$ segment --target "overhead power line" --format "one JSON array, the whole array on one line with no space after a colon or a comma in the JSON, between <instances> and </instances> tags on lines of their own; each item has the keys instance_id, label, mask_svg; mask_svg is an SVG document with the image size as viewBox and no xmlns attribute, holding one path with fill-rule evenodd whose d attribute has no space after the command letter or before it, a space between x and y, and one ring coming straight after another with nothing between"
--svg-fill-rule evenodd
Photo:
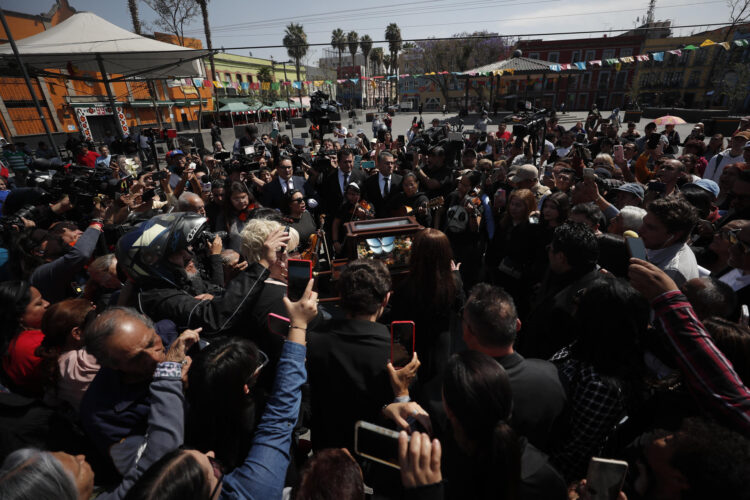
<instances>
[{"instance_id":1,"label":"overhead power line","mask_svg":"<svg viewBox=\"0 0 750 500\"><path fill-rule=\"evenodd\" d=\"M441 41L498 38L518 38L536 36L578 35L617 32L662 30L666 28L662 26L660 27L649 27L593 30L583 31L547 32L512 34L495 34L466 36L409 38L402 39L401 42ZM255 45L228 47L224 47L224 50L264 49L279 48L286 48L288 47L280 43L275 45ZM670 29L677 29L716 26L728 26L732 23L725 22L720 23L708 23L689 25L669 26ZM322 42L320 43L308 43L304 45L312 47L317 46L330 46L330 42ZM388 44L389 40L376 40L372 44ZM297 46L303 44L298 44L290 46Z\"/></svg>"}]
</instances>

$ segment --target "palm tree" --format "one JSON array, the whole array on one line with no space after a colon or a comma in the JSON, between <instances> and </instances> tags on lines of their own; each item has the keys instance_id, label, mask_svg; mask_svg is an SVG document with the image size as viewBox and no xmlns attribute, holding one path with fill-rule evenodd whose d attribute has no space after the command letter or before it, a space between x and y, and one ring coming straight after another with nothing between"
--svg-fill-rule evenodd
<instances>
[{"instance_id":1,"label":"palm tree","mask_svg":"<svg viewBox=\"0 0 750 500\"><path fill-rule=\"evenodd\" d=\"M359 43L361 51L364 57L365 62L365 66L367 66L367 61L369 55L372 50L373 41L369 35L363 35L361 38Z\"/></svg>"},{"instance_id":2,"label":"palm tree","mask_svg":"<svg viewBox=\"0 0 750 500\"><path fill-rule=\"evenodd\" d=\"M386 72L388 75L389 70L392 66L392 54L386 54L383 58L383 64ZM385 84L385 89L387 93L388 105L390 102L390 80L386 79Z\"/></svg>"},{"instance_id":3,"label":"palm tree","mask_svg":"<svg viewBox=\"0 0 750 500\"><path fill-rule=\"evenodd\" d=\"M294 60L295 64L297 81L301 81L300 65L300 61L307 53L309 46L307 42L307 37L301 24L291 23L286 27L283 44L287 49L288 55ZM301 84L298 90L299 105L302 105L301 94Z\"/></svg>"},{"instance_id":4,"label":"palm tree","mask_svg":"<svg viewBox=\"0 0 750 500\"><path fill-rule=\"evenodd\" d=\"M372 74L376 73L380 67L383 63L384 57L384 53L382 47L378 47L371 50L369 58L371 63L373 63Z\"/></svg>"},{"instance_id":5,"label":"palm tree","mask_svg":"<svg viewBox=\"0 0 750 500\"><path fill-rule=\"evenodd\" d=\"M346 42L346 36L343 31L339 28L332 31L331 44L334 49L338 51L339 57L339 65L338 63L339 75L341 71L342 61L342 55L345 48Z\"/></svg>"},{"instance_id":6,"label":"palm tree","mask_svg":"<svg viewBox=\"0 0 750 500\"><path fill-rule=\"evenodd\" d=\"M352 56L352 66L355 66L355 56L359 46L359 37L357 31L350 31L347 35L347 44L349 51Z\"/></svg>"},{"instance_id":7,"label":"palm tree","mask_svg":"<svg viewBox=\"0 0 750 500\"><path fill-rule=\"evenodd\" d=\"M215 75L216 75L213 51L212 50L212 42L207 5L210 0L195 0L200 8L203 22L205 38L206 38L206 44L209 51L209 61L212 77L212 79L216 79Z\"/></svg>"},{"instance_id":8,"label":"palm tree","mask_svg":"<svg viewBox=\"0 0 750 500\"><path fill-rule=\"evenodd\" d=\"M385 38L389 43L389 51L391 54L391 72L395 71L398 65L398 53L402 47L402 41L400 29L396 23L390 23L386 29L385 34Z\"/></svg>"},{"instance_id":9,"label":"palm tree","mask_svg":"<svg viewBox=\"0 0 750 500\"><path fill-rule=\"evenodd\" d=\"M138 0L128 0L128 7L130 12L133 25L134 32L139 35L141 34L141 26L139 17L138 4L137 5Z\"/></svg>"},{"instance_id":10,"label":"palm tree","mask_svg":"<svg viewBox=\"0 0 750 500\"><path fill-rule=\"evenodd\" d=\"M367 68L368 66L368 57L372 49L372 45L373 43L371 37L368 35L363 35L360 40L359 44L363 55L364 61L365 71L365 75L369 74ZM367 101L368 88L368 84L366 83L364 84L365 96L365 100Z\"/></svg>"}]
</instances>

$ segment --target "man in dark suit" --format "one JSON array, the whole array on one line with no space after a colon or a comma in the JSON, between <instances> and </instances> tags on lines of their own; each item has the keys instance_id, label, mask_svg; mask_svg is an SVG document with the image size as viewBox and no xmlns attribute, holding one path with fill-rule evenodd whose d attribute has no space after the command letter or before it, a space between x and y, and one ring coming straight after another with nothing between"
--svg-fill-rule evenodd
<instances>
[{"instance_id":1,"label":"man in dark suit","mask_svg":"<svg viewBox=\"0 0 750 500\"><path fill-rule=\"evenodd\" d=\"M361 169L353 170L354 162L354 155L351 149L346 148L337 151L338 169L335 169L327 175L319 186L319 192L323 211L328 217L332 221L336 211L343 203L346 186L353 182L357 184L362 188L367 177Z\"/></svg>"},{"instance_id":2,"label":"man in dark suit","mask_svg":"<svg viewBox=\"0 0 750 500\"><path fill-rule=\"evenodd\" d=\"M402 190L402 176L393 173L395 165L395 159L391 153L383 150L377 157L377 165L378 173L369 177L365 182L364 198L374 206L376 218L384 218L390 216L390 211L395 208L394 203L398 199L398 195Z\"/></svg>"},{"instance_id":3,"label":"man in dark suit","mask_svg":"<svg viewBox=\"0 0 750 500\"><path fill-rule=\"evenodd\" d=\"M544 450L552 436L554 424L563 411L566 403L566 393L559 379L556 366L546 360L536 359L527 359L514 351L514 341L521 324L512 298L501 288L482 283L473 288L464 308L463 319L463 338L468 348L484 353L496 359L505 369L509 377L513 398L512 426L519 434L524 436L536 447Z\"/></svg>"},{"instance_id":4,"label":"man in dark suit","mask_svg":"<svg viewBox=\"0 0 750 500\"><path fill-rule=\"evenodd\" d=\"M276 175L263 188L261 203L266 207L281 209L282 199L288 190L293 189L301 191L306 198L314 197L314 191L307 181L303 177L297 176L293 176L293 167L291 158L282 158L276 170Z\"/></svg>"},{"instance_id":5,"label":"man in dark suit","mask_svg":"<svg viewBox=\"0 0 750 500\"><path fill-rule=\"evenodd\" d=\"M390 296L391 282L389 272L383 263L377 260L360 259L350 263L342 273L339 282L341 305L346 314L346 319L333 321L326 332L310 332L308 336L308 378L311 390L312 417L311 426L312 445L315 450L345 447L353 451L354 424L359 420L379 422L381 408L394 400L387 369L390 353L390 334L388 328L376 320L381 316Z\"/></svg>"}]
</instances>

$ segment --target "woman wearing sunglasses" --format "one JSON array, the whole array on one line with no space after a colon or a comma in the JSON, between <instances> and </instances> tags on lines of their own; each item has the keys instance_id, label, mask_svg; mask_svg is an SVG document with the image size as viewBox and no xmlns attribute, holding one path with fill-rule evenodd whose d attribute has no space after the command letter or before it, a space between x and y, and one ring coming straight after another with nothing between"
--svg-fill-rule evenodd
<instances>
[{"instance_id":1,"label":"woman wearing sunglasses","mask_svg":"<svg viewBox=\"0 0 750 500\"><path fill-rule=\"evenodd\" d=\"M264 499L281 498L286 473L290 458L289 452L292 432L300 409L301 387L307 379L305 365L307 324L317 315L317 293L312 291L313 283L311 279L301 301L293 302L284 297L290 320L289 334L284 344L278 366L274 387L252 441L250 450L242 464L230 473L226 473L212 450L205 453L197 450L179 449L169 453L148 469L128 493L126 499L152 500L193 499L209 500L238 498L247 499ZM258 363L257 368L250 373L250 383L236 389L244 392L258 374L262 363Z\"/></svg>"}]
</instances>

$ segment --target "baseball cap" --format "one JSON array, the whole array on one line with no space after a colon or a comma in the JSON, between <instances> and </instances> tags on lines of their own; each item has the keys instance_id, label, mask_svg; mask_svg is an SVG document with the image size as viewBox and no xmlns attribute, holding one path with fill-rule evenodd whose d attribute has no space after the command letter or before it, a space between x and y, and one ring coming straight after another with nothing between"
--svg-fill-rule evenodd
<instances>
[{"instance_id":1,"label":"baseball cap","mask_svg":"<svg viewBox=\"0 0 750 500\"><path fill-rule=\"evenodd\" d=\"M626 183L618 187L614 188L615 191L620 191L632 194L638 197L639 199L643 200L645 195L644 189L640 184L634 183Z\"/></svg>"},{"instance_id":2,"label":"baseball cap","mask_svg":"<svg viewBox=\"0 0 750 500\"><path fill-rule=\"evenodd\" d=\"M750 149L750 141L749 141L744 145L743 149L747 149L746 150Z\"/></svg>"},{"instance_id":3,"label":"baseball cap","mask_svg":"<svg viewBox=\"0 0 750 500\"><path fill-rule=\"evenodd\" d=\"M534 179L538 179L539 173L538 169L534 165L528 164L524 164L517 168L514 174L509 180L514 183L522 182L522 181Z\"/></svg>"},{"instance_id":4,"label":"baseball cap","mask_svg":"<svg viewBox=\"0 0 750 500\"><path fill-rule=\"evenodd\" d=\"M712 194L715 199L719 196L720 189L718 185L715 181L708 179L700 179L694 182L685 185L693 185L705 190Z\"/></svg>"},{"instance_id":5,"label":"baseball cap","mask_svg":"<svg viewBox=\"0 0 750 500\"><path fill-rule=\"evenodd\" d=\"M185 153L181 150L177 149L173 150L170 150L166 155L167 158L171 158L178 155L183 155L184 157Z\"/></svg>"},{"instance_id":6,"label":"baseball cap","mask_svg":"<svg viewBox=\"0 0 750 500\"><path fill-rule=\"evenodd\" d=\"M750 140L750 131L740 131L742 132L738 132L734 137L741 137L745 139L746 140Z\"/></svg>"}]
</instances>

